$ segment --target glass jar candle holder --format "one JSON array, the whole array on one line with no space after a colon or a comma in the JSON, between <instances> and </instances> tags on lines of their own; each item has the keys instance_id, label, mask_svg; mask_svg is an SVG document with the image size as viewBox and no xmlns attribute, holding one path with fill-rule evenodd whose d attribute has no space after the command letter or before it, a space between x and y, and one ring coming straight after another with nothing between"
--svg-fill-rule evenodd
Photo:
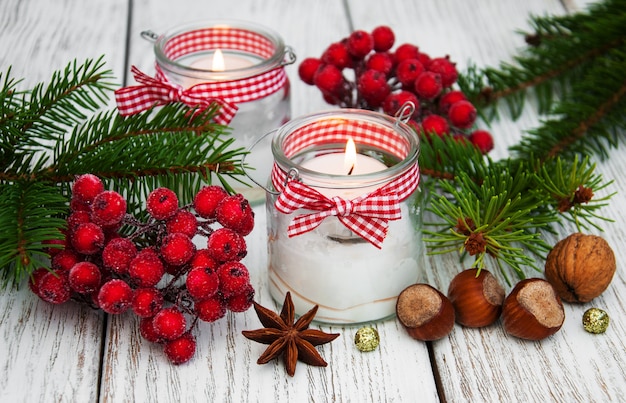
<instances>
[{"instance_id":1,"label":"glass jar candle holder","mask_svg":"<svg viewBox=\"0 0 626 403\"><path fill-rule=\"evenodd\" d=\"M276 129L290 119L290 85L284 67L295 62L295 56L291 49L285 45L279 34L268 28L247 22L224 20L200 22L177 27L159 35L151 31L141 32L143 37L154 42L156 81L170 86L184 96L180 100L187 103L191 99L217 100L221 105L222 113L216 121L229 126L234 138L233 148L249 149L261 134ZM269 139L256 145L246 159L249 166L247 172L257 182L264 182L270 173L272 162ZM243 193L250 202L265 200L264 191L257 187L249 187L236 180L232 179L227 182L237 191ZM135 76L139 82L138 73L135 69ZM165 97L171 97L171 92Z\"/></svg>"},{"instance_id":2,"label":"glass jar candle holder","mask_svg":"<svg viewBox=\"0 0 626 403\"><path fill-rule=\"evenodd\" d=\"M309 115L291 121L276 130L272 142L274 165L267 192L268 264L269 287L272 297L280 304L287 291L291 293L297 314L302 314L318 304L317 321L338 324L355 324L385 319L394 316L397 297L404 288L417 282L421 275L423 257L418 161L419 141L415 132L402 121L379 113L362 110L341 109Z\"/></svg>"}]
</instances>

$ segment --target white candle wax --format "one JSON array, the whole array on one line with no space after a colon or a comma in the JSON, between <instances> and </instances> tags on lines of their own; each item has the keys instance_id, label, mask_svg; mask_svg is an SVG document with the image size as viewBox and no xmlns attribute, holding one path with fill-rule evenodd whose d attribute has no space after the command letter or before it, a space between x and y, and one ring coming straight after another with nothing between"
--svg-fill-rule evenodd
<instances>
[{"instance_id":1,"label":"white candle wax","mask_svg":"<svg viewBox=\"0 0 626 403\"><path fill-rule=\"evenodd\" d=\"M288 95L288 85L285 88L270 95L254 101L237 103L238 110L234 118L228 125L232 130L234 139L233 147L247 149L257 141L259 137L284 124L290 118L290 103ZM177 77L174 81L185 89L205 82L226 81L235 80L241 78L240 72L236 73L232 71L254 66L260 63L263 59L253 54L225 50L220 52L223 58L223 64L215 62L216 52L202 54L187 62L189 67L206 71L197 77L190 77L183 75ZM270 174L273 163L273 157L271 151L271 135L267 137L257 144L246 158L246 162L250 168L246 173L258 183L265 183ZM252 204L265 201L265 190L256 186L252 187L242 184L236 179L228 178L224 179L232 186L237 193L242 193Z\"/></svg>"},{"instance_id":2,"label":"white candle wax","mask_svg":"<svg viewBox=\"0 0 626 403\"><path fill-rule=\"evenodd\" d=\"M349 231L336 217L327 217L316 229L294 237L287 236L289 225L293 216L307 212L299 211L289 215L277 212L268 206L270 265L269 269L270 291L276 301L282 301L286 292L290 291L298 315L318 304L317 320L330 323L358 323L385 318L394 314L397 295L406 287L418 281L420 262L422 255L421 238L419 234L419 210L414 205L415 198L411 197L401 203L402 219L389 222L388 232L381 249L377 248ZM320 155L300 164L304 168L323 173L347 175L352 166L345 163L347 152ZM373 191L386 183L367 187L343 187L338 179L336 188L313 187L327 197L339 196L348 200ZM362 154L357 154L352 171L353 175L377 172L388 168L382 162ZM307 183L307 176L302 173L303 182Z\"/></svg>"},{"instance_id":3,"label":"white candle wax","mask_svg":"<svg viewBox=\"0 0 626 403\"><path fill-rule=\"evenodd\" d=\"M226 71L251 67L254 65L254 61L249 57L240 54L227 52L222 52L218 49L216 52L200 57L192 62L190 65L191 68L198 69L216 71Z\"/></svg>"},{"instance_id":4,"label":"white candle wax","mask_svg":"<svg viewBox=\"0 0 626 403\"><path fill-rule=\"evenodd\" d=\"M362 240L338 242L328 237L328 227L340 225L336 217L329 217L315 230L290 238L286 232L292 216L279 213L267 217L272 220L269 247L270 258L269 275L270 294L280 303L288 290L291 294L296 311L300 315L318 304L316 320L329 323L353 324L382 319L394 315L397 296L406 287L419 281L420 269L423 265L423 256L418 219L419 213L407 204L402 204L402 220L390 221L387 235L381 250Z\"/></svg>"},{"instance_id":5,"label":"white candle wax","mask_svg":"<svg viewBox=\"0 0 626 403\"><path fill-rule=\"evenodd\" d=\"M385 164L374 158L361 154L357 154L353 147L351 150L348 142L345 153L335 153L323 154L302 162L301 167L320 173L338 175L344 175L348 176L366 174L381 171L387 168ZM376 190L379 186L369 187L349 187L341 188L339 184L337 188L321 187L315 189L327 197L339 196L347 200L349 200L359 196Z\"/></svg>"}]
</instances>

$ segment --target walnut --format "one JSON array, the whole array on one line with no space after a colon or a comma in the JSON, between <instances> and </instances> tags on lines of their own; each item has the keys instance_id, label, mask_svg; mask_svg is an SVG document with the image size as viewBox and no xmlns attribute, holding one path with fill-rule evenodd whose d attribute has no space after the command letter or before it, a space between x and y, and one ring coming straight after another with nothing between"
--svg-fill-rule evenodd
<instances>
[{"instance_id":1,"label":"walnut","mask_svg":"<svg viewBox=\"0 0 626 403\"><path fill-rule=\"evenodd\" d=\"M579 233L574 233L558 242L548 254L545 265L545 277L553 286L560 297L566 302L587 302L603 293L609 285L616 270L616 262L614 252L606 241L601 237Z\"/></svg>"}]
</instances>

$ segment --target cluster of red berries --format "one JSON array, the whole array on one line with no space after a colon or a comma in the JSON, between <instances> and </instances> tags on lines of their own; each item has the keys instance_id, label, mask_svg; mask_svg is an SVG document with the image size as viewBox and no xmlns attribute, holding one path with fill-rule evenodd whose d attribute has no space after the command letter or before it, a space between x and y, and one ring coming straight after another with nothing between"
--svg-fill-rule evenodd
<instances>
[{"instance_id":1,"label":"cluster of red berries","mask_svg":"<svg viewBox=\"0 0 626 403\"><path fill-rule=\"evenodd\" d=\"M409 123L418 131L422 131L427 135L450 135L456 139L469 141L486 154L493 148L493 139L490 133L484 130L473 130L478 111L461 91L453 89L459 75L455 65L448 56L433 58L419 50L417 46L408 43L402 44L392 51L395 40L395 33L388 26L379 26L370 33L362 30L353 31L347 38L329 45L319 58L306 58L299 66L298 73L302 81L319 89L327 103L346 108L381 110L388 115L396 116L405 103L411 102L415 107ZM354 81L347 78L346 71L353 73Z\"/></svg>"},{"instance_id":2,"label":"cluster of red berries","mask_svg":"<svg viewBox=\"0 0 626 403\"><path fill-rule=\"evenodd\" d=\"M195 196L192 205L180 206L176 193L166 188L157 188L150 193L146 201L147 218L144 223L127 212L127 203L123 196L114 191L104 189L102 181L94 175L87 174L77 177L73 185L67 227L57 246L48 248L52 267L34 270L29 282L30 289L43 300L57 305L72 300L87 303L110 314L120 314L130 310L140 318L140 334L149 341L163 344L166 356L173 364L183 364L195 355L196 342L192 332L199 321L213 322L225 316L227 311L245 312L252 304L255 291L251 285L248 269L240 262L247 252L245 238L254 228L254 213L247 200L241 195L229 195L221 186L205 186ZM123 236L120 230L124 224L132 229L129 236ZM195 236L203 242L202 247L196 247Z\"/></svg>"}]
</instances>

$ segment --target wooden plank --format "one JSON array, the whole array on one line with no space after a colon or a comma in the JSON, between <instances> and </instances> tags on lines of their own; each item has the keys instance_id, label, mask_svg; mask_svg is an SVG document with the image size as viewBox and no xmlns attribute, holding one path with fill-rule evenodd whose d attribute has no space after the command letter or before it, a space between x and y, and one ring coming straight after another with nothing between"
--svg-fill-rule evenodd
<instances>
[{"instance_id":1,"label":"wooden plank","mask_svg":"<svg viewBox=\"0 0 626 403\"><path fill-rule=\"evenodd\" d=\"M589 303L580 305L566 304L566 320L561 332L541 342L527 342L505 335L500 322L483 329L468 329L457 325L448 338L432 343L444 398L449 401L620 401L626 392L626 373L624 369L624 325L620 319L625 307L624 293L626 286L623 272L618 269L611 286L602 296ZM387 24L395 29L400 42L412 42L431 55L450 55L462 70L470 61L481 66L496 66L501 61L507 61L523 45L522 38L514 31L527 28L528 14L564 13L559 1L480 1L458 2L452 1L386 2L358 0L349 2L356 29L371 29L378 25ZM491 126L497 146L492 155L495 159L507 156L507 147L517 142L524 131L537 126L538 118L530 102L518 122L505 118ZM626 201L619 193L601 213L616 221L604 224L607 233L592 232L606 238L615 251L619 267L625 257L623 249L625 214L620 208ZM428 282L445 292L452 277L465 267L459 266L458 257L451 255L429 257ZM614 320L605 335L593 335L584 331L581 322L584 311L593 306L607 310ZM608 161L599 163L598 170L608 179L615 179L614 185L597 198L626 186L622 173L625 167L621 151L613 150ZM556 237L546 237L551 244L576 230L567 224ZM528 271L528 276L543 277L542 273Z\"/></svg>"},{"instance_id":2,"label":"wooden plank","mask_svg":"<svg viewBox=\"0 0 626 403\"><path fill-rule=\"evenodd\" d=\"M320 326L324 331L341 333L341 338L330 344L318 348L330 365L325 369L299 364L294 379L286 375L282 362L273 362L260 367L255 361L267 346L248 341L240 332L261 327L254 310L242 314L231 315L213 324L201 323L198 330L198 348L193 361L177 367L167 362L160 348L140 339L136 325L128 316L113 317L109 325L103 374L102 397L104 401L154 400L157 396L162 401L366 401L399 400L403 396L423 395L436 400L436 391L425 345L409 348L416 343L401 336L394 321L376 324L384 343L379 351L367 354L360 353L353 345L354 328ZM139 32L148 29L159 32L178 25L203 19L228 18L254 21L277 31L302 60L307 55L319 55L329 43L348 34L349 30L341 2L337 0L302 2L276 0L260 3L251 0L237 3L221 2L200 3L189 1L174 4L166 1L135 1L131 33L130 62L145 71L151 70L154 60L152 45L139 37ZM266 283L267 243L264 206L257 206L256 210L256 228L247 238L249 254L244 261L250 270L257 293L257 301L266 307L276 307L270 296ZM292 116L328 109L321 96L298 79L296 65L286 67L292 86ZM396 359L409 363L408 367L396 363ZM394 356L394 360L383 359L386 355Z\"/></svg>"},{"instance_id":3,"label":"wooden plank","mask_svg":"<svg viewBox=\"0 0 626 403\"><path fill-rule=\"evenodd\" d=\"M53 306L42 301L28 290L25 282L19 290L5 290L0 293L0 334L3 341L0 346L1 366L0 401L97 401L104 316L100 313L71 302L60 306ZM125 0L98 0L87 2L53 2L30 0L8 0L0 3L0 39L3 44L0 69L4 74L11 65L13 78L25 78L18 88L26 89L38 82L47 82L54 70L61 69L74 59L81 61L105 54L108 68L119 70L124 61L125 18L128 4Z\"/></svg>"}]
</instances>

